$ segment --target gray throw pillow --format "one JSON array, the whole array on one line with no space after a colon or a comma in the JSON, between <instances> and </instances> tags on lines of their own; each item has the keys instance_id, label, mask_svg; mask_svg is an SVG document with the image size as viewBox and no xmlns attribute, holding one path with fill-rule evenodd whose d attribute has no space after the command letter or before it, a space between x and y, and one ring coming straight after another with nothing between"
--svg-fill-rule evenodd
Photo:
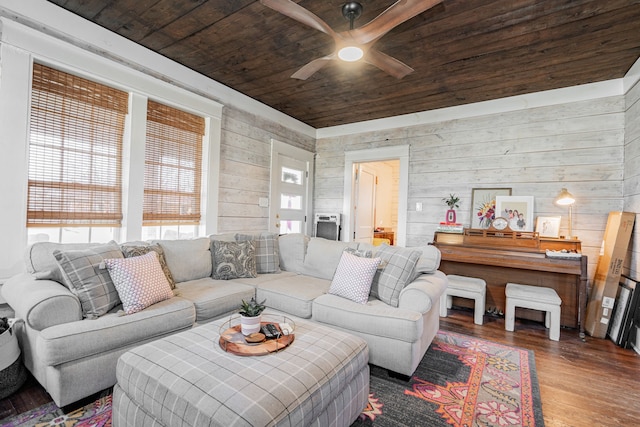
<instances>
[{"instance_id":1,"label":"gray throw pillow","mask_svg":"<svg viewBox=\"0 0 640 427\"><path fill-rule=\"evenodd\" d=\"M393 247L385 244L376 252L376 256L381 259L380 268L372 284L371 290L371 294L386 303L394 307L398 307L400 293L413 277L416 264L422 252L420 251L407 248Z\"/></svg>"},{"instance_id":2,"label":"gray throw pillow","mask_svg":"<svg viewBox=\"0 0 640 427\"><path fill-rule=\"evenodd\" d=\"M420 275L424 273L429 274L435 272L439 267L441 259L441 254L438 248L432 245L418 247L410 248L412 249L420 251L421 255L416 265L412 281L416 279Z\"/></svg>"},{"instance_id":3,"label":"gray throw pillow","mask_svg":"<svg viewBox=\"0 0 640 427\"><path fill-rule=\"evenodd\" d=\"M123 258L123 255L118 245L114 242L105 245L82 250L74 250L66 251L54 250L53 254L57 261L63 277L64 283L80 300L83 312L83 316L89 319L95 319L105 314L111 309L121 303L118 294L104 263L104 259Z\"/></svg>"},{"instance_id":4,"label":"gray throw pillow","mask_svg":"<svg viewBox=\"0 0 640 427\"><path fill-rule=\"evenodd\" d=\"M211 245L211 249L213 265L212 279L217 279L226 280L238 278L253 278L257 277L255 257L255 247L253 241L235 242L227 242L214 240Z\"/></svg>"},{"instance_id":5,"label":"gray throw pillow","mask_svg":"<svg viewBox=\"0 0 640 427\"><path fill-rule=\"evenodd\" d=\"M236 234L236 241L254 241L255 243L256 270L258 274L269 273L280 273L280 260L278 240L278 234L265 232L253 235L245 234Z\"/></svg>"}]
</instances>

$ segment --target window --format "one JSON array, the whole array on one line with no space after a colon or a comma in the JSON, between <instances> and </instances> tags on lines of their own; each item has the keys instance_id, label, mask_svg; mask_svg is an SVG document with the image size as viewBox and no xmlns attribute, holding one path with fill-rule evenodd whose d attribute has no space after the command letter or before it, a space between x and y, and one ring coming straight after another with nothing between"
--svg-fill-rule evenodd
<instances>
[{"instance_id":1,"label":"window","mask_svg":"<svg viewBox=\"0 0 640 427\"><path fill-rule=\"evenodd\" d=\"M187 237L195 232L195 226L199 225L201 217L200 206L201 200L202 145L205 132L205 118L150 100L147 109L147 128L145 156L143 226L152 228L144 232L146 237ZM184 233L185 226L191 226L193 231ZM165 229L159 231L158 226Z\"/></svg>"},{"instance_id":2,"label":"window","mask_svg":"<svg viewBox=\"0 0 640 427\"><path fill-rule=\"evenodd\" d=\"M146 139L133 144L145 143L145 157L130 165L131 169L144 170L144 179L136 182L124 182L123 163L129 133L126 129L130 94L99 83L39 64L34 64L31 101L30 124L27 225L29 243L40 241L71 242L102 242L110 240L120 240L127 214L122 206L141 206L143 211L135 210L136 217L125 223L142 224L142 233L134 237L146 239L165 238L169 239L190 238L199 235L202 220L201 195L203 191L203 157L206 129L205 118L152 100L147 100L147 111L129 118L131 123L146 123ZM140 232L129 227L126 233L135 235ZM122 191L125 186L136 191ZM143 193L142 201L134 195ZM126 204L122 197L130 197Z\"/></svg>"},{"instance_id":3,"label":"window","mask_svg":"<svg viewBox=\"0 0 640 427\"><path fill-rule=\"evenodd\" d=\"M122 196L121 192L122 152L125 119L128 109L128 93L39 64L34 64L31 103L30 125L27 227L41 227L45 234L70 227L120 227L122 219Z\"/></svg>"}]
</instances>

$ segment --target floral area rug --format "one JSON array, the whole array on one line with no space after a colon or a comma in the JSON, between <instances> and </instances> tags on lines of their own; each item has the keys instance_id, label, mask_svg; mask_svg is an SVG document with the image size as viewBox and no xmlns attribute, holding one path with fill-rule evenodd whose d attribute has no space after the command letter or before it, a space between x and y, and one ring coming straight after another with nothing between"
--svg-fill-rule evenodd
<instances>
[{"instance_id":1,"label":"floral area rug","mask_svg":"<svg viewBox=\"0 0 640 427\"><path fill-rule=\"evenodd\" d=\"M410 381L391 378L384 369L372 367L369 404L361 416L351 427L364 426L451 426L508 427L519 426L542 427L544 423L533 352L463 335L440 331L434 340Z\"/></svg>"},{"instance_id":2,"label":"floral area rug","mask_svg":"<svg viewBox=\"0 0 640 427\"><path fill-rule=\"evenodd\" d=\"M5 427L46 427L50 426L65 427L111 427L112 396L110 392L103 392L101 397L89 404L76 410L71 411L66 414L52 402L39 407L35 409L4 420L0 420L0 426Z\"/></svg>"},{"instance_id":3,"label":"floral area rug","mask_svg":"<svg viewBox=\"0 0 640 427\"><path fill-rule=\"evenodd\" d=\"M385 369L372 367L369 402L366 409L351 427L372 426L443 426L514 427L519 426L540 427L544 425L533 352L458 334L440 331L411 379L407 381L390 377ZM0 421L0 426L13 427L55 426L64 427L111 427L111 393L105 392L100 398L84 407L65 415L53 402L23 414Z\"/></svg>"}]
</instances>

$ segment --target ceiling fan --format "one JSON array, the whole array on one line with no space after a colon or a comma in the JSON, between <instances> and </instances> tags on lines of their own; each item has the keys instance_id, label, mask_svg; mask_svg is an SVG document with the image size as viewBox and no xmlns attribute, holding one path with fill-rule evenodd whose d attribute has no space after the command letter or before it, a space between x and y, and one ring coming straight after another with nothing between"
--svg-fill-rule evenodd
<instances>
[{"instance_id":1,"label":"ceiling fan","mask_svg":"<svg viewBox=\"0 0 640 427\"><path fill-rule=\"evenodd\" d=\"M345 3L342 8L342 13L350 22L350 30L336 33L332 28L316 15L291 0L260 0L262 4L284 15L333 37L335 44L335 49L332 54L313 60L294 73L291 77L296 79L305 80L331 61L339 59L350 62L362 59L372 65L399 79L414 71L411 67L398 60L379 51L372 47L374 43L395 27L438 4L443 0L398 0L368 23L356 29L353 28L353 22L362 14L362 5L354 1Z\"/></svg>"}]
</instances>

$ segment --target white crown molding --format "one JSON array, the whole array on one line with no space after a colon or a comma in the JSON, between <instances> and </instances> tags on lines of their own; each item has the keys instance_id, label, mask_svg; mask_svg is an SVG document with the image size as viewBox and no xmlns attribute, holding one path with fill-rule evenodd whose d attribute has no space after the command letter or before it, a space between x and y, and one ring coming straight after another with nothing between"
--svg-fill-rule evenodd
<instances>
[{"instance_id":1,"label":"white crown molding","mask_svg":"<svg viewBox=\"0 0 640 427\"><path fill-rule=\"evenodd\" d=\"M623 94L623 79L616 79L607 81L533 93L504 98L457 106L408 114L337 126L317 129L316 134L317 139L327 138L369 132L381 131L418 125L506 112L532 108L600 98Z\"/></svg>"},{"instance_id":2,"label":"white crown molding","mask_svg":"<svg viewBox=\"0 0 640 427\"><path fill-rule=\"evenodd\" d=\"M634 87L634 85L640 81L640 57L631 67L627 72L623 80L624 93L626 94L630 89Z\"/></svg>"},{"instance_id":3,"label":"white crown molding","mask_svg":"<svg viewBox=\"0 0 640 427\"><path fill-rule=\"evenodd\" d=\"M260 102L196 72L123 37L69 12L62 8L44 0L0 0L0 15L34 29L40 32L150 75L154 77L202 96L281 124L286 127L311 137L315 137L315 128L308 125Z\"/></svg>"}]
</instances>

